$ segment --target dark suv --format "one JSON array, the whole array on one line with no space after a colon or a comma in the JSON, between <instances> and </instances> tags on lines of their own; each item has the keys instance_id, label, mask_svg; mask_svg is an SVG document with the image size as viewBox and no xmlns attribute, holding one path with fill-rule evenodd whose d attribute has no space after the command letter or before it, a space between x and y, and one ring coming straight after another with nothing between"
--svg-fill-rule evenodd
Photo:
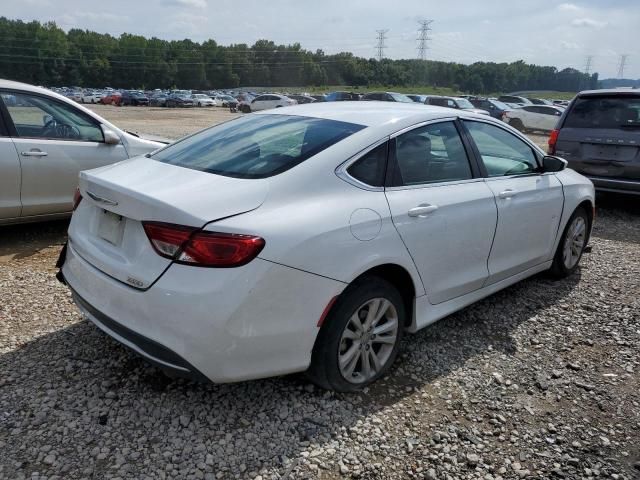
<instances>
[{"instance_id":1,"label":"dark suv","mask_svg":"<svg viewBox=\"0 0 640 480\"><path fill-rule=\"evenodd\" d=\"M143 105L145 106L149 104L149 99L145 95L140 92L134 91L122 91L121 104L126 105L138 106Z\"/></svg>"},{"instance_id":2,"label":"dark suv","mask_svg":"<svg viewBox=\"0 0 640 480\"><path fill-rule=\"evenodd\" d=\"M549 138L549 153L565 158L571 168L588 177L594 184L597 190L634 194L640 194L640 90L597 90L580 92L568 106Z\"/></svg>"}]
</instances>

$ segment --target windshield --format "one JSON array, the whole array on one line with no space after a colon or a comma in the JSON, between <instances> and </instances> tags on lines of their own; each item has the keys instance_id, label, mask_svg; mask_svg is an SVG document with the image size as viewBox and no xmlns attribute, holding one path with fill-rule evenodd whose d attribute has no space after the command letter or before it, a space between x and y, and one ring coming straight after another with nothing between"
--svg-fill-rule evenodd
<instances>
[{"instance_id":1,"label":"windshield","mask_svg":"<svg viewBox=\"0 0 640 480\"><path fill-rule=\"evenodd\" d=\"M455 101L459 109L471 109L475 108L474 106L469 100L461 98L462 99L456 99Z\"/></svg>"},{"instance_id":2,"label":"windshield","mask_svg":"<svg viewBox=\"0 0 640 480\"><path fill-rule=\"evenodd\" d=\"M585 128L611 128L615 129L623 127L640 127L640 96L602 95L604 96L587 96L578 98L566 117L564 127Z\"/></svg>"},{"instance_id":3,"label":"windshield","mask_svg":"<svg viewBox=\"0 0 640 480\"><path fill-rule=\"evenodd\" d=\"M152 158L167 163L193 169L231 177L252 179L269 177L286 171L365 127L361 125L331 120L285 115L253 115L240 118L211 128L177 142L153 155Z\"/></svg>"},{"instance_id":4,"label":"windshield","mask_svg":"<svg viewBox=\"0 0 640 480\"><path fill-rule=\"evenodd\" d=\"M390 92L389 94L395 101L399 102L410 103L415 103L407 96L402 94Z\"/></svg>"}]
</instances>

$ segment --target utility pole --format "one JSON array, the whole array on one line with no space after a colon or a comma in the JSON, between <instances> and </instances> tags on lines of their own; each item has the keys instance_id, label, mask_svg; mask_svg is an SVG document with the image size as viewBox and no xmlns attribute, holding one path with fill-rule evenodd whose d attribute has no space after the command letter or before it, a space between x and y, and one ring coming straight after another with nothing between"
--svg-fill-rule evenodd
<instances>
[{"instance_id":1,"label":"utility pole","mask_svg":"<svg viewBox=\"0 0 640 480\"><path fill-rule=\"evenodd\" d=\"M377 34L377 43L376 48L377 52L376 56L379 62L384 58L384 50L386 47L385 43L386 35L389 30L387 29L382 29L380 30L376 30Z\"/></svg>"},{"instance_id":2,"label":"utility pole","mask_svg":"<svg viewBox=\"0 0 640 480\"><path fill-rule=\"evenodd\" d=\"M620 54L620 59L618 71L618 78L622 79L623 77L624 79L624 71L629 55L627 54Z\"/></svg>"},{"instance_id":3,"label":"utility pole","mask_svg":"<svg viewBox=\"0 0 640 480\"><path fill-rule=\"evenodd\" d=\"M421 61L426 59L426 52L428 49L428 41L432 39L429 37L429 33L431 30L430 26L434 20L421 20L418 22L420 26L418 30L417 44L418 57Z\"/></svg>"},{"instance_id":4,"label":"utility pole","mask_svg":"<svg viewBox=\"0 0 640 480\"><path fill-rule=\"evenodd\" d=\"M593 55L589 55L586 57L586 61L585 65L584 72L586 75L590 75L590 72L592 64L593 59Z\"/></svg>"}]
</instances>

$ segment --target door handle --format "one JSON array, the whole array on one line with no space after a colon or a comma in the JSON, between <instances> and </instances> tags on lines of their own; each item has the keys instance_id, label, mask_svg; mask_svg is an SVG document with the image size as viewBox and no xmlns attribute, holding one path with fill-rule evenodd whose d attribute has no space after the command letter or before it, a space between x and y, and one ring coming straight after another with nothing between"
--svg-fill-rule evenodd
<instances>
[{"instance_id":1,"label":"door handle","mask_svg":"<svg viewBox=\"0 0 640 480\"><path fill-rule=\"evenodd\" d=\"M516 195L517 195L517 191L512 189L506 189L498 194L499 198L504 199L510 198Z\"/></svg>"},{"instance_id":2,"label":"door handle","mask_svg":"<svg viewBox=\"0 0 640 480\"><path fill-rule=\"evenodd\" d=\"M435 205L424 204L416 207L412 208L407 212L410 217L421 217L429 214L435 212L439 207Z\"/></svg>"},{"instance_id":3,"label":"door handle","mask_svg":"<svg viewBox=\"0 0 640 480\"><path fill-rule=\"evenodd\" d=\"M31 156L34 157L43 157L48 155L48 153L37 149L33 149L28 151L23 151L22 150L21 155L27 157Z\"/></svg>"}]
</instances>

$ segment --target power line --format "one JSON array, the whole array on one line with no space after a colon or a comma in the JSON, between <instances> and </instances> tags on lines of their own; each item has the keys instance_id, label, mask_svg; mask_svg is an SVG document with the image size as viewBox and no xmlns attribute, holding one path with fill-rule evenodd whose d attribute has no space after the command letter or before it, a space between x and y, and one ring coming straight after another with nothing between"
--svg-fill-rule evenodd
<instances>
[{"instance_id":1,"label":"power line","mask_svg":"<svg viewBox=\"0 0 640 480\"><path fill-rule=\"evenodd\" d=\"M426 59L426 52L428 49L428 41L432 39L428 35L429 31L431 31L430 25L433 23L433 20L419 20L420 27L418 31L418 39L417 37L418 44L417 49L418 53L418 57L421 61Z\"/></svg>"},{"instance_id":2,"label":"power line","mask_svg":"<svg viewBox=\"0 0 640 480\"><path fill-rule=\"evenodd\" d=\"M377 42L376 49L377 53L376 56L379 62L384 58L384 50L386 47L385 43L386 37L387 32L388 34L389 29L382 29L380 30L376 30L377 34Z\"/></svg>"},{"instance_id":3,"label":"power line","mask_svg":"<svg viewBox=\"0 0 640 480\"><path fill-rule=\"evenodd\" d=\"M586 58L586 64L585 62L584 72L586 75L590 75L590 72L592 64L593 59L593 55L588 55Z\"/></svg>"},{"instance_id":4,"label":"power line","mask_svg":"<svg viewBox=\"0 0 640 480\"><path fill-rule=\"evenodd\" d=\"M627 54L621 54L620 56L620 60L618 70L618 75L617 75L620 79L624 78L624 71L629 55Z\"/></svg>"}]
</instances>

